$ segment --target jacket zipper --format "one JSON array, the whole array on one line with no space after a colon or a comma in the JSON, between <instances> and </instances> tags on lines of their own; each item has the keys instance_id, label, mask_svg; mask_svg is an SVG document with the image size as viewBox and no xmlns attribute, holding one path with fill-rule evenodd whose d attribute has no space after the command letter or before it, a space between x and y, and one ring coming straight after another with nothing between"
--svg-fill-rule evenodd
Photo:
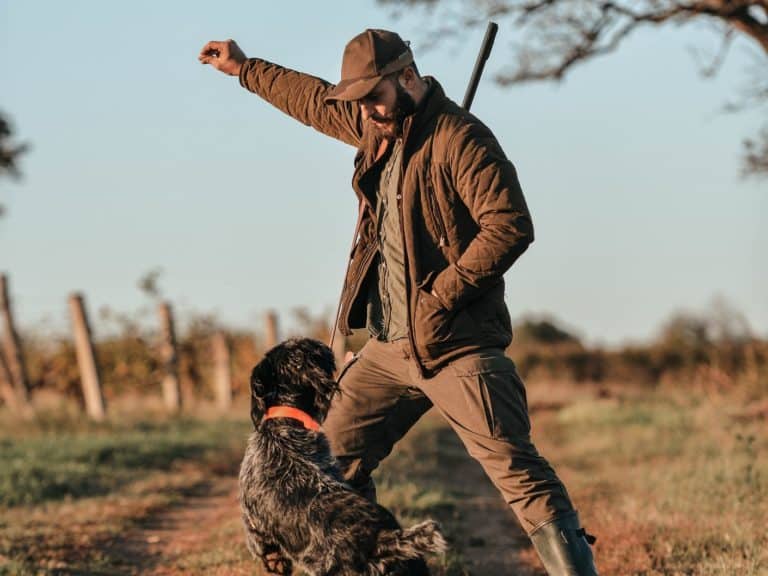
<instances>
[{"instance_id":1,"label":"jacket zipper","mask_svg":"<svg viewBox=\"0 0 768 576\"><path fill-rule=\"evenodd\" d=\"M436 199L431 178L432 176L430 171L427 183L427 195L430 212L439 236L438 241L440 247L447 247L448 244L446 230L442 217L439 206Z\"/></svg>"}]
</instances>

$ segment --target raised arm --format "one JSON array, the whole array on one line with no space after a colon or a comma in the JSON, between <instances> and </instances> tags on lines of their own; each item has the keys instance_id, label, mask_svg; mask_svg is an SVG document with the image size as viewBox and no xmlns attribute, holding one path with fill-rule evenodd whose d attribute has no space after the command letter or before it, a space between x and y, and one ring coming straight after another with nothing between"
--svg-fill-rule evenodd
<instances>
[{"instance_id":1,"label":"raised arm","mask_svg":"<svg viewBox=\"0 0 768 576\"><path fill-rule=\"evenodd\" d=\"M327 135L359 148L362 135L362 122L359 107L350 102L336 101L326 104L323 99L333 87L330 82L256 58L247 58L237 44L232 40L208 42L203 48L198 58L201 63L210 65L224 73L233 76L238 76L242 86L261 97L293 118Z\"/></svg>"}]
</instances>

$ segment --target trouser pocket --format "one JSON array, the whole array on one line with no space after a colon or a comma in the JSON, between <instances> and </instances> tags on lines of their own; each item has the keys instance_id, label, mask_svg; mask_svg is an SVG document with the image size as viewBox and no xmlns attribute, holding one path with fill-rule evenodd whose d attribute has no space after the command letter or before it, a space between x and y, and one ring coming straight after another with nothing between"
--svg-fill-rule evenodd
<instances>
[{"instance_id":1,"label":"trouser pocket","mask_svg":"<svg viewBox=\"0 0 768 576\"><path fill-rule=\"evenodd\" d=\"M451 374L459 381L459 386L454 386L456 393L462 395L461 402L455 403L465 412L466 420L470 425L479 427L477 432L495 439L527 438L530 433L530 423L528 415L526 394L524 386L515 369L513 362L500 351L493 350L470 355L459 359L451 365Z\"/></svg>"},{"instance_id":2,"label":"trouser pocket","mask_svg":"<svg viewBox=\"0 0 768 576\"><path fill-rule=\"evenodd\" d=\"M349 370L360 358L360 352L353 354L351 359L344 364L341 368L335 380L340 384L342 379Z\"/></svg>"}]
</instances>

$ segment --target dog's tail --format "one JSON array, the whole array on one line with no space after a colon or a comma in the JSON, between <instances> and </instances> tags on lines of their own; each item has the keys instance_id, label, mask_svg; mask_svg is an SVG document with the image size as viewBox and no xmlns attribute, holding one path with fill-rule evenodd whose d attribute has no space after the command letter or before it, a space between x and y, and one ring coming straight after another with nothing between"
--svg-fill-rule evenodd
<instances>
[{"instance_id":1,"label":"dog's tail","mask_svg":"<svg viewBox=\"0 0 768 576\"><path fill-rule=\"evenodd\" d=\"M376 555L379 559L384 561L416 559L428 554L444 553L447 546L438 524L431 519L406 529L390 530L381 532L377 544Z\"/></svg>"}]
</instances>

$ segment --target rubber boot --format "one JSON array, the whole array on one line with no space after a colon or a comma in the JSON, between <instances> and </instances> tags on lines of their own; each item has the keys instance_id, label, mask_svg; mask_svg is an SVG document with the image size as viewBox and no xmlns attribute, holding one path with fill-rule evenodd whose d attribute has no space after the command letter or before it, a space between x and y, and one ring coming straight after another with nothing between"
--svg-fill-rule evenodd
<instances>
[{"instance_id":1,"label":"rubber boot","mask_svg":"<svg viewBox=\"0 0 768 576\"><path fill-rule=\"evenodd\" d=\"M587 534L581 526L576 514L556 519L541 526L532 533L530 537L547 572L551 576L598 576L590 546L596 539L592 536Z\"/></svg>"}]
</instances>

